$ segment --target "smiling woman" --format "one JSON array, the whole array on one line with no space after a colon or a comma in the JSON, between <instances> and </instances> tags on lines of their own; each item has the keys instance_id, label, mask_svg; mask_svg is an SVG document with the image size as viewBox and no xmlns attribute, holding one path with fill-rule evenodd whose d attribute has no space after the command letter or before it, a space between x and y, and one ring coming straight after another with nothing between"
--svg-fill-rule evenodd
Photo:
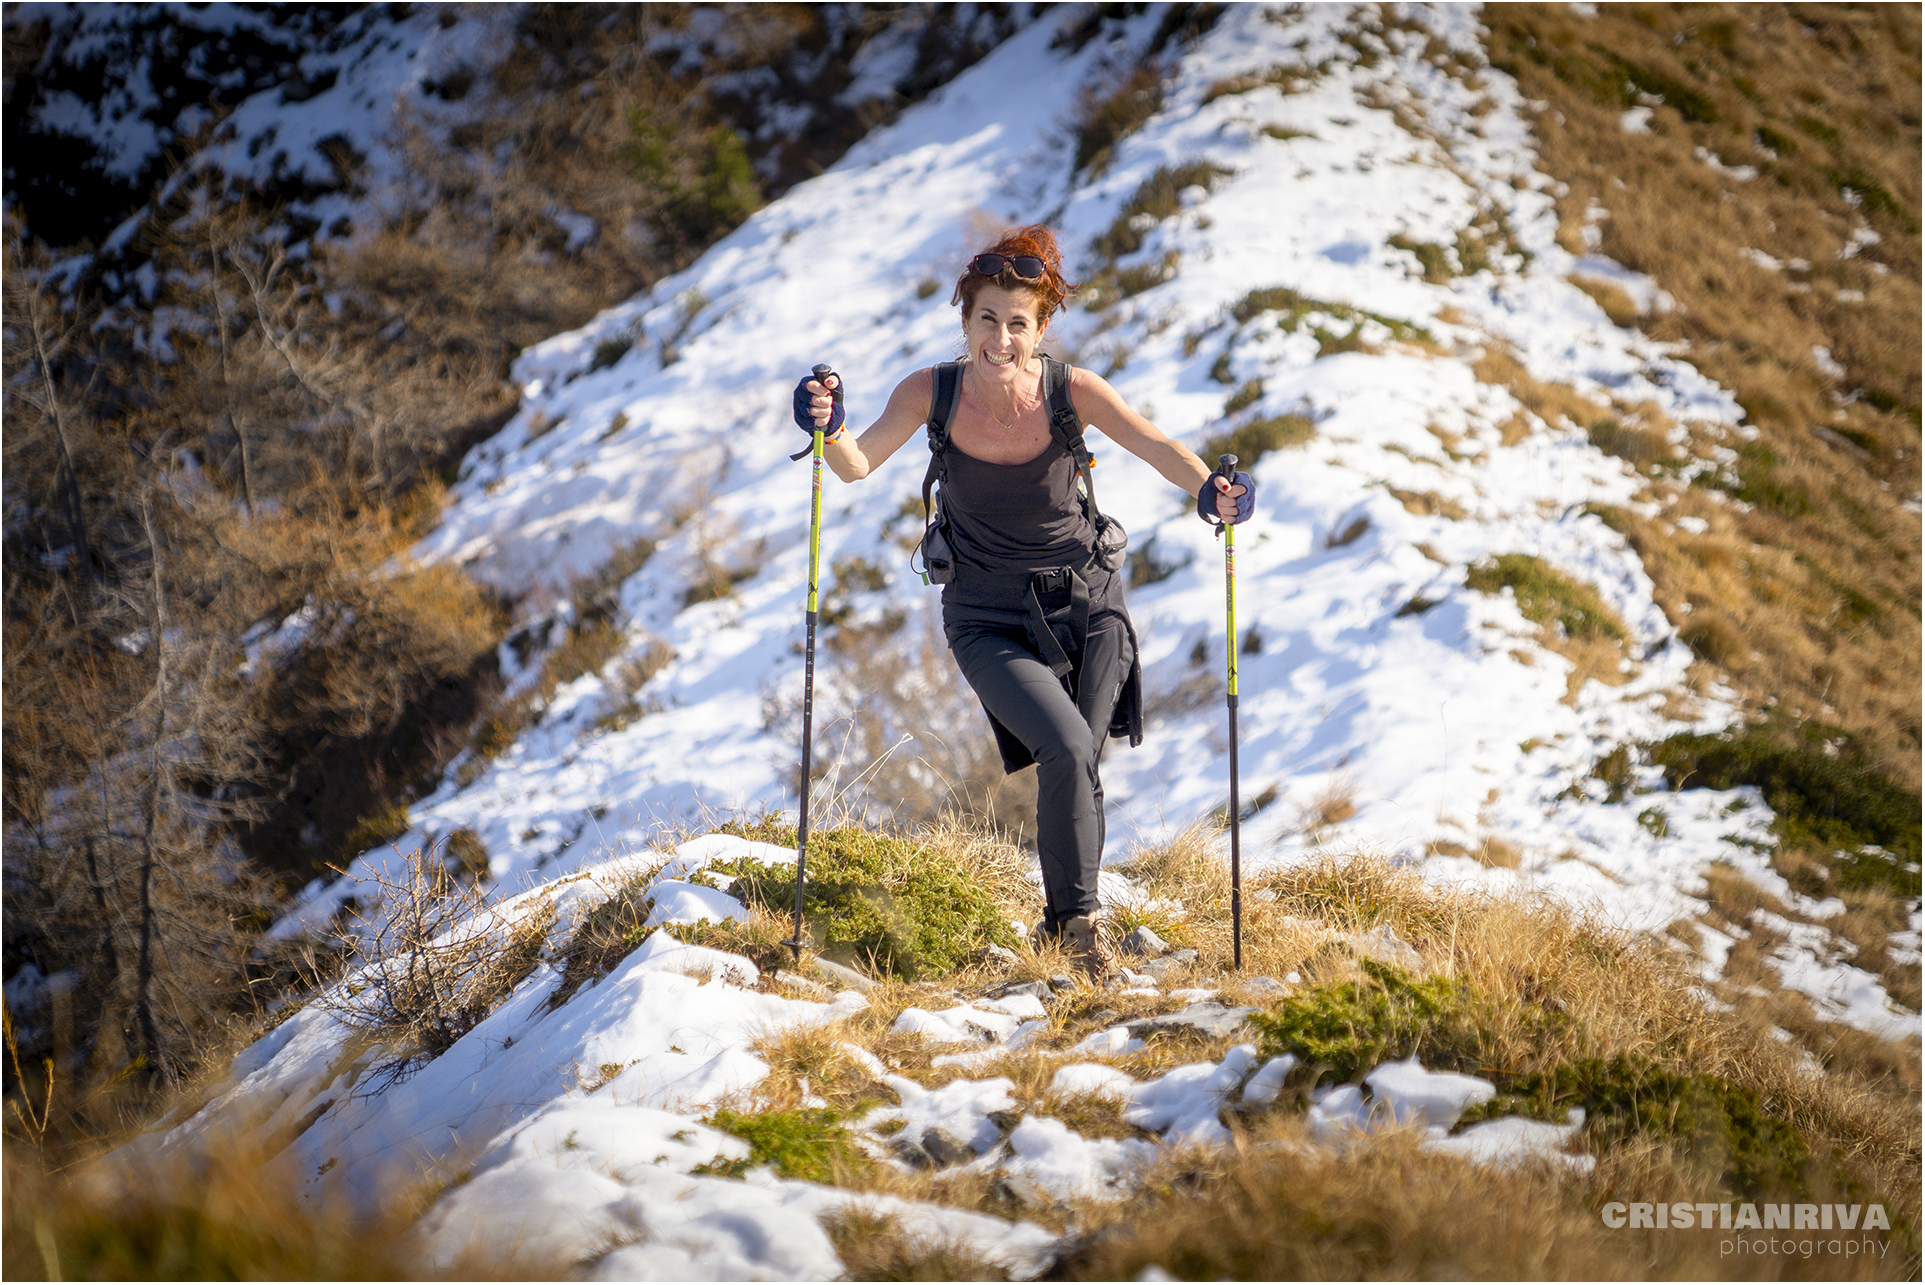
<instances>
[{"instance_id":1,"label":"smiling woman","mask_svg":"<svg viewBox=\"0 0 1925 1285\"><path fill-rule=\"evenodd\" d=\"M853 441L845 430L840 377L803 380L796 389L796 423L806 431L826 430L824 458L844 482L862 481L926 424L932 456L924 493L929 523L922 546L928 579L943 585L945 639L988 714L1007 772L1038 764L1037 836L1047 905L1035 937L1061 939L1092 975L1105 967L1096 943L1097 875L1105 833L1099 754L1111 734L1141 740L1140 667L1120 577L1126 548L1122 527L1096 507L1083 431L1092 425L1197 499L1199 518L1240 523L1253 513L1254 484L1247 474L1212 475L1199 458L1132 409L1102 377L1043 356L1037 348L1074 287L1062 274L1060 249L1050 228L1034 224L1007 232L965 264L953 293L969 350L962 360L916 371L897 384L880 419Z\"/></svg>"}]
</instances>

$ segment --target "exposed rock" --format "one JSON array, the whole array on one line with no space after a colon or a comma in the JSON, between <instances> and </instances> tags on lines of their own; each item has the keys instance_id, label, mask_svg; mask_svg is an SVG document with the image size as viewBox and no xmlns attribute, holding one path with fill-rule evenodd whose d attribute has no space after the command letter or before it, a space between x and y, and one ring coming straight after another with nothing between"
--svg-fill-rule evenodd
<instances>
[{"instance_id":1,"label":"exposed rock","mask_svg":"<svg viewBox=\"0 0 1925 1285\"><path fill-rule=\"evenodd\" d=\"M1048 1192L1032 1179L1020 1173L1002 1173L992 1183L990 1191L993 1198L1017 1206L1027 1208L1043 1208L1055 1203Z\"/></svg>"},{"instance_id":2,"label":"exposed rock","mask_svg":"<svg viewBox=\"0 0 1925 1285\"><path fill-rule=\"evenodd\" d=\"M1146 961L1140 965L1143 972L1160 981L1173 971L1189 966L1197 960L1199 954L1193 949L1183 949L1159 958Z\"/></svg>"},{"instance_id":3,"label":"exposed rock","mask_svg":"<svg viewBox=\"0 0 1925 1285\"><path fill-rule=\"evenodd\" d=\"M1421 970L1423 962L1416 950L1398 936L1389 924L1380 924L1366 932L1346 935L1345 940L1357 957L1371 959L1409 971Z\"/></svg>"},{"instance_id":4,"label":"exposed rock","mask_svg":"<svg viewBox=\"0 0 1925 1285\"><path fill-rule=\"evenodd\" d=\"M1049 982L1036 980L1032 981L1010 983L994 989L991 993L991 998L1002 999L1021 995L1033 997L1041 1001L1046 1001L1052 998L1053 992Z\"/></svg>"},{"instance_id":5,"label":"exposed rock","mask_svg":"<svg viewBox=\"0 0 1925 1285\"><path fill-rule=\"evenodd\" d=\"M1006 1108L988 1112L986 1118L992 1123L1006 1136L1022 1122L1023 1114L1021 1108Z\"/></svg>"},{"instance_id":6,"label":"exposed rock","mask_svg":"<svg viewBox=\"0 0 1925 1285\"><path fill-rule=\"evenodd\" d=\"M924 1148L913 1139L905 1135L899 1135L889 1141L890 1147L897 1157L916 1170L928 1170L936 1167L936 1162Z\"/></svg>"},{"instance_id":7,"label":"exposed rock","mask_svg":"<svg viewBox=\"0 0 1925 1285\"><path fill-rule=\"evenodd\" d=\"M1239 984L1239 988L1247 995L1269 998L1286 994L1288 988L1276 979L1266 975L1254 975L1245 979Z\"/></svg>"},{"instance_id":8,"label":"exposed rock","mask_svg":"<svg viewBox=\"0 0 1925 1285\"><path fill-rule=\"evenodd\" d=\"M1166 954L1171 947L1146 926L1138 926L1123 938L1120 944L1123 951L1129 954L1155 958Z\"/></svg>"},{"instance_id":9,"label":"exposed rock","mask_svg":"<svg viewBox=\"0 0 1925 1285\"><path fill-rule=\"evenodd\" d=\"M829 983L866 994L874 990L876 985L872 979L853 969L818 956L811 959L810 967L820 977Z\"/></svg>"},{"instance_id":10,"label":"exposed rock","mask_svg":"<svg viewBox=\"0 0 1925 1285\"><path fill-rule=\"evenodd\" d=\"M1145 1038L1157 1034L1198 1032L1210 1038L1226 1037L1235 1033L1256 1010L1253 1006L1228 1006L1214 1000L1191 1004L1179 1012L1129 1023L1129 1035L1134 1038Z\"/></svg>"},{"instance_id":11,"label":"exposed rock","mask_svg":"<svg viewBox=\"0 0 1925 1285\"><path fill-rule=\"evenodd\" d=\"M947 1167L968 1163L976 1158L975 1149L954 1133L939 1126L932 1126L922 1134L921 1148L933 1161L937 1167Z\"/></svg>"},{"instance_id":12,"label":"exposed rock","mask_svg":"<svg viewBox=\"0 0 1925 1285\"><path fill-rule=\"evenodd\" d=\"M1052 974L1046 981L1051 991L1058 992L1075 989L1076 981L1069 974Z\"/></svg>"},{"instance_id":13,"label":"exposed rock","mask_svg":"<svg viewBox=\"0 0 1925 1285\"><path fill-rule=\"evenodd\" d=\"M988 960L1006 967L1013 967L1019 962L1019 958L1015 952L1005 947L993 943L985 948L984 954Z\"/></svg>"},{"instance_id":14,"label":"exposed rock","mask_svg":"<svg viewBox=\"0 0 1925 1285\"><path fill-rule=\"evenodd\" d=\"M1148 974L1135 972L1125 968L1120 968L1105 980L1105 988L1113 990L1131 987L1152 987L1156 984L1157 978Z\"/></svg>"},{"instance_id":15,"label":"exposed rock","mask_svg":"<svg viewBox=\"0 0 1925 1285\"><path fill-rule=\"evenodd\" d=\"M834 992L828 987L788 970L779 970L774 974L774 979L778 986L803 997L820 1001L832 1000Z\"/></svg>"}]
</instances>

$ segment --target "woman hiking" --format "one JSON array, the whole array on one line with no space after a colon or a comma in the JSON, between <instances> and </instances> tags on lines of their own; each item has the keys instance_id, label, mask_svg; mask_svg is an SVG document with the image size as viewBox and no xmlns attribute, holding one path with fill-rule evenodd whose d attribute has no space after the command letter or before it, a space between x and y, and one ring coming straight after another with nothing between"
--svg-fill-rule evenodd
<instances>
[{"instance_id":1,"label":"woman hiking","mask_svg":"<svg viewBox=\"0 0 1925 1285\"><path fill-rule=\"evenodd\" d=\"M1196 501L1205 521L1241 522L1254 512L1254 484L1247 474L1213 475L1197 456L1131 409L1102 376L1054 361L1038 351L1051 319L1076 288L1065 279L1055 234L1042 224L1009 231L966 264L954 287L968 349L962 360L916 371L897 384L882 415L857 438L845 431L841 379L833 374L801 380L793 397L797 427L825 432L824 458L843 482L865 479L927 424L932 456L923 499L939 484L922 548L926 578L943 584L944 638L989 716L1006 771L1038 764L1037 837L1046 905L1035 939L1058 939L1092 976L1104 969L1095 934L1104 821L1098 758L1108 735L1141 739L1140 669L1119 573L1123 558L1123 529L1096 508L1090 489L1085 424L1141 458Z\"/></svg>"}]
</instances>

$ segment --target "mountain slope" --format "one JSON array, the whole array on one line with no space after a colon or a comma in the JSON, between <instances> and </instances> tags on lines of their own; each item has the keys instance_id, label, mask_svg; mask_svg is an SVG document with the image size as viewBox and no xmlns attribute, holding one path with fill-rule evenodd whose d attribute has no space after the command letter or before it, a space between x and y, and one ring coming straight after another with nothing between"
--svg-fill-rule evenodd
<instances>
[{"instance_id":1,"label":"mountain slope","mask_svg":"<svg viewBox=\"0 0 1925 1285\"><path fill-rule=\"evenodd\" d=\"M1254 462L1264 501L1241 555L1243 795L1271 803L1246 824L1246 851L1258 869L1319 845L1358 844L1424 861L1437 878L1556 891L1651 931L1701 910L1706 863L1725 862L1798 911L1823 917L1760 857L1769 815L1754 792L1691 791L1670 800L1621 801L1661 783L1655 767L1614 785L1589 774L1621 744L1732 723L1728 694L1692 674L1634 553L1593 510L1634 509L1662 522L1640 472L1716 473L1750 432L1731 397L1632 331L1615 326L1568 277L1610 278L1664 306L1650 284L1604 260L1565 253L1507 80L1474 64L1474 32L1460 18L1441 54L1411 31L1362 32L1330 17L1286 25L1243 14L1185 57L1156 115L1122 143L1102 176L1070 174L1068 127L1083 77L1111 84L1136 51L1088 46L1066 64L1038 38L1019 41L751 221L687 272L518 361L524 409L467 460L442 527L421 546L518 601L530 653L568 632L570 589L643 540L654 552L619 583L621 639L595 669L557 687L534 723L500 758L457 761L398 848L471 829L504 888L712 809L778 807L794 796L785 726L764 726L796 687L808 491L779 408L795 371L826 358L848 377L858 420L908 368L951 355L953 316L940 289L918 300L918 282L946 280L982 227L1054 212L1069 245L1135 244L1119 258L1083 250L1093 280L1168 272L1169 280L1056 323L1056 349L1105 370L1128 398L1194 444L1268 418L1313 424L1307 441ZM1221 578L1209 533L1139 461L1104 451L1102 497L1168 576L1131 593L1155 719L1144 747L1105 758L1112 835L1157 837L1221 804L1228 771L1211 677L1221 662ZM907 570L891 518L918 484L922 457L908 448L858 492L828 483L824 545L856 624L914 618L930 599ZM1823 1011L1896 1032L1914 1028L1842 965L1799 972ZM1594 447L1580 419L1607 413L1659 443L1660 462L1633 466ZM865 694L862 656L831 669L825 704L847 710ZM1157 175L1205 163L1227 172L1156 206ZM353 887L352 878L321 894L285 924L321 922ZM674 654L636 698L632 662ZM503 667L535 686L539 664L504 646ZM927 739L896 757L954 769ZM1685 533L1730 519L1696 500ZM913 623L877 651L924 646ZM1684 423L1715 441L1687 455ZM948 725L978 735L962 701ZM839 764L834 789L871 765ZM1583 624L1587 588L1604 613Z\"/></svg>"},{"instance_id":2,"label":"mountain slope","mask_svg":"<svg viewBox=\"0 0 1925 1285\"><path fill-rule=\"evenodd\" d=\"M1729 395L1606 313L1570 276L1583 273L1665 306L1647 279L1562 249L1511 81L1480 65L1474 15L1451 7L1388 23L1323 7L1276 15L1240 6L1168 60L1157 109L1098 148L1079 126L1133 95L1164 15L1154 12L1051 45L1078 15L1043 22L753 217L684 273L519 359L522 410L470 458L422 558L455 562L517 603L520 628L501 656L514 681L491 737L409 813L410 831L311 889L275 931L379 939L403 911L404 853L446 844L492 878L457 934L514 964L503 999L409 1079L381 1081L385 1050L351 1038L342 1012L367 993L378 952L244 1055L196 1118L148 1144L161 1151L239 1127L309 1199L385 1204L425 1174L434 1202L417 1235L442 1270L523 1252L529 1269L590 1274L836 1275L880 1217L1018 1276L1100 1246L1073 1239L1130 1191L1206 1183L1239 1114L1283 1102L1299 1113L1280 1155L1350 1155L1337 1141L1395 1124L1413 1167L1453 1154L1452 1185L1541 1182L1580 1205L1624 1178L1621 1156L1583 1149L1580 1117L1530 1115L1516 1065L1499 1100L1475 1039L1319 1052L1329 1082L1306 1083L1302 1031L1340 991L1332 957L1406 1003L1541 1047L1592 1048L1572 1009L1621 1019L1602 1049L1681 1049L1732 1076L1745 1057L1719 1016L1729 935L1707 924L1646 938L1703 912L1739 874L1790 913L1779 971L1826 1019L1901 1040L1919 1027L1823 930L1833 906L1795 891L1768 864L1772 817L1756 787L1670 791L1621 746L1730 725L1738 711L1674 636L1635 553L1605 519L1623 509L1688 532L1728 520L1714 495L1670 515L1644 483L1728 468L1749 431ZM785 866L788 850L723 836L673 844L711 809L779 809L794 799L790 735L809 496L784 400L798 373L826 359L847 377L858 420L904 372L956 349L942 284L994 226L1045 215L1061 228L1090 286L1052 340L1198 449L1233 440L1262 486L1258 519L1240 531L1244 795L1269 800L1244 822L1248 871L1304 973L1227 978L1220 953L1094 993L984 965L913 989L830 995L661 930L707 917L709 940L752 950L754 865ZM1144 747L1105 759L1113 857L1143 856L1223 801L1221 580L1213 541L1182 498L1130 457L1099 445L1102 497L1144 551L1131 594L1155 716ZM877 817L965 765L930 729L983 738L966 699L922 678L924 590L904 567L898 507L919 482L923 457L908 448L856 492L829 485L825 547L840 607L822 693L825 757L858 743L863 709L917 734L899 777L856 757L820 784L847 811ZM745 1115L843 1111L882 1176L865 1194L796 1179ZM1371 927L1312 919L1326 849L1379 851ZM1264 1037L1158 1038L1152 1022L1219 998L1268 1006ZM571 976L570 944L603 906L633 918L599 981ZM1824 1077L1773 1048L1760 1080L1839 1114ZM1528 933L1500 923L1478 892L1547 894ZM1593 443L1593 414L1651 445L1635 465ZM956 1185L913 1187L915 1156L949 1151ZM1142 887L1105 879L1118 912L1143 913ZM972 1213L995 1181L1008 1209L1016 1223Z\"/></svg>"}]
</instances>

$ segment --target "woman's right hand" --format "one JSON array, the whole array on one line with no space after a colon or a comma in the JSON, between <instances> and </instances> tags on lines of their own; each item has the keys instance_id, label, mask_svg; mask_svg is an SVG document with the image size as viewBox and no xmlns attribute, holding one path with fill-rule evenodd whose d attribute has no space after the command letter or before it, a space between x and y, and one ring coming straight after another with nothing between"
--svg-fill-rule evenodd
<instances>
[{"instance_id":1,"label":"woman's right hand","mask_svg":"<svg viewBox=\"0 0 1925 1285\"><path fill-rule=\"evenodd\" d=\"M839 375L831 373L819 381L813 375L798 382L793 397L793 412L796 426L810 435L820 430L827 436L834 436L844 424L842 385Z\"/></svg>"}]
</instances>

